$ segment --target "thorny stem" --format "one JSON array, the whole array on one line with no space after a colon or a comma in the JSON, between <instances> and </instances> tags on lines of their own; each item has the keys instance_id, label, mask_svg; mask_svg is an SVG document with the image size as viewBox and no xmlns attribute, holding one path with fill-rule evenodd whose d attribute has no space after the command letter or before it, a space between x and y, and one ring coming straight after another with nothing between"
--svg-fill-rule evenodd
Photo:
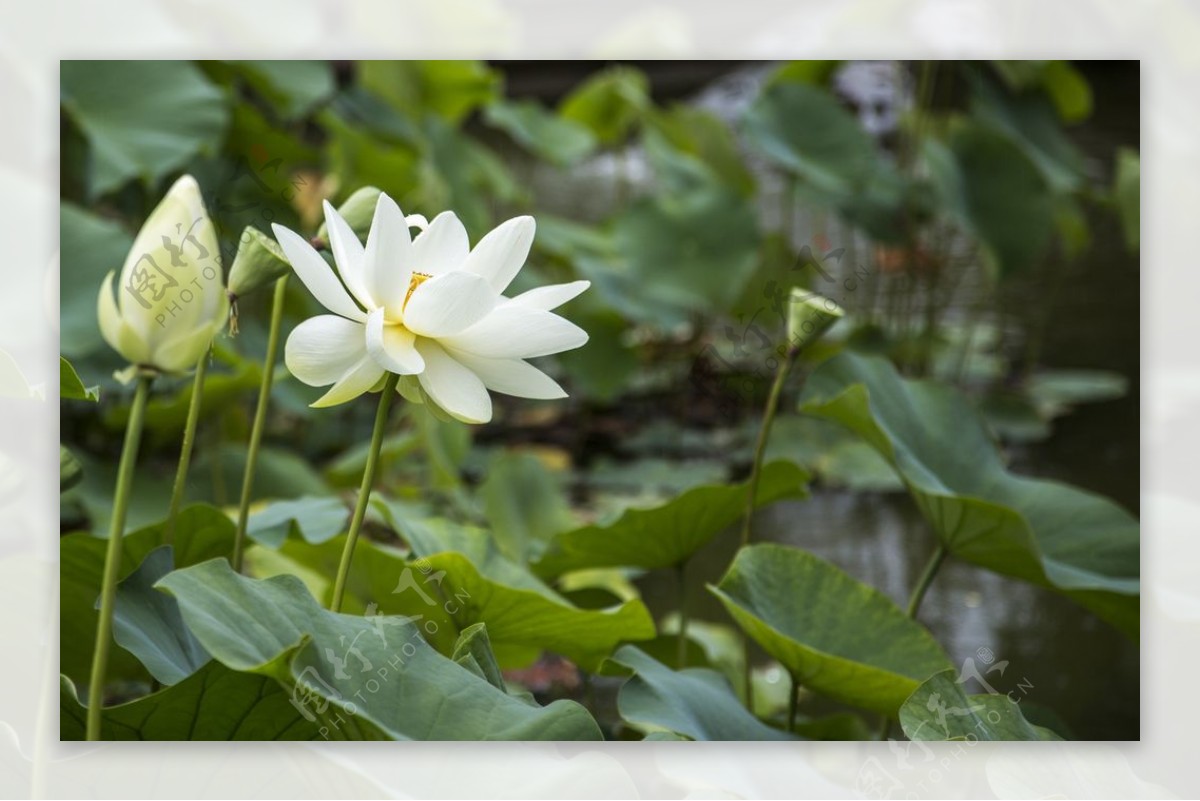
<instances>
[{"instance_id":1,"label":"thorny stem","mask_svg":"<svg viewBox=\"0 0 1200 801\"><path fill-rule=\"evenodd\" d=\"M137 453L140 443L147 400L153 376L145 373L139 379L131 408L119 465L103 573L98 626L89 685L86 725L86 736L89 741L100 740L106 673L112 635L112 627L116 588L121 561L121 546Z\"/></svg>"},{"instance_id":2,"label":"thorny stem","mask_svg":"<svg viewBox=\"0 0 1200 801\"><path fill-rule=\"evenodd\" d=\"M172 544L178 515L182 502L193 449L202 401L203 391L209 356L207 347L196 365L192 388L192 396L190 400L179 460L163 537L163 544Z\"/></svg>"},{"instance_id":3,"label":"thorny stem","mask_svg":"<svg viewBox=\"0 0 1200 801\"><path fill-rule=\"evenodd\" d=\"M245 464L236 530L231 564L235 572L240 572L242 567L249 510L259 449L264 431L278 349L287 278L286 274L276 280L269 329L267 349L264 359L261 383Z\"/></svg>"},{"instance_id":4,"label":"thorny stem","mask_svg":"<svg viewBox=\"0 0 1200 801\"><path fill-rule=\"evenodd\" d=\"M356 542L359 535L368 505L378 465L378 459L386 426L389 408L400 376L394 373L388 373L381 393L361 485L346 541L338 568L330 610L334 612L340 611L349 570Z\"/></svg>"}]
</instances>

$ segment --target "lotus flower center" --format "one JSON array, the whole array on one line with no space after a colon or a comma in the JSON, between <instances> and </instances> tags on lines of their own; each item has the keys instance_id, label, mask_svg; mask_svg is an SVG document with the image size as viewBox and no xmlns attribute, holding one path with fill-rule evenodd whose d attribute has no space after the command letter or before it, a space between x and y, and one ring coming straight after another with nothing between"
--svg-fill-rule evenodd
<instances>
[{"instance_id":1,"label":"lotus flower center","mask_svg":"<svg viewBox=\"0 0 1200 801\"><path fill-rule=\"evenodd\" d=\"M417 272L413 272L408 290L405 298L404 305L406 307L408 302L411 298L413 293L417 287L432 277L430 274L428 274Z\"/></svg>"}]
</instances>

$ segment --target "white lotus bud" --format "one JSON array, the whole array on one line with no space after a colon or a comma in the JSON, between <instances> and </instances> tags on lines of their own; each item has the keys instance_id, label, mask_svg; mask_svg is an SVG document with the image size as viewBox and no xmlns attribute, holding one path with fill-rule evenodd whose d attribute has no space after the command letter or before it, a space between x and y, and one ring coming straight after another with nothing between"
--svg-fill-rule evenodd
<instances>
[{"instance_id":1,"label":"white lotus bud","mask_svg":"<svg viewBox=\"0 0 1200 801\"><path fill-rule=\"evenodd\" d=\"M113 289L114 272L106 277L98 299L98 320L104 340L134 366L166 372L183 372L193 367L208 347L228 315L229 303L222 281L221 259L214 224L207 214L197 181L188 174L179 179L145 221L121 270L119 284Z\"/></svg>"}]
</instances>

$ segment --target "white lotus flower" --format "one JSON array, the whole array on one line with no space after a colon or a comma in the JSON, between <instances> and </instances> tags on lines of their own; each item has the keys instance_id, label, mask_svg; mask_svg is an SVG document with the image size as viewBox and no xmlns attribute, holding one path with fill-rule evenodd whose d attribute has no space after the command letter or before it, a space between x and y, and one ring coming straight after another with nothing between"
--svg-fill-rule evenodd
<instances>
[{"instance_id":1,"label":"white lotus flower","mask_svg":"<svg viewBox=\"0 0 1200 801\"><path fill-rule=\"evenodd\" d=\"M588 289L585 281L542 287L508 299L501 295L524 264L534 237L535 221L528 216L511 219L491 231L470 250L464 226L452 212L443 212L426 225L422 216L405 217L391 197L380 194L365 248L335 209L325 203L329 241L337 267L336 273L303 237L277 224L272 227L294 270L318 301L334 314L312 317L292 331L285 346L285 363L294 376L310 386L333 386L312 406L323 407L346 402L378 386L387 371L404 376L398 389L409 400L429 400L453 417L472 424L490 421L493 407L488 390L526 398L549 399L567 396L556 382L525 360L580 347L589 338L582 329L550 311ZM410 225L425 229L412 240Z\"/></svg>"},{"instance_id":2,"label":"white lotus flower","mask_svg":"<svg viewBox=\"0 0 1200 801\"><path fill-rule=\"evenodd\" d=\"M182 372L194 367L228 317L229 303L222 281L220 257L214 224L207 214L197 181L188 174L178 179L142 226L124 263L114 299L113 272L107 275L98 298L98 320L103 339L133 365L168 372Z\"/></svg>"}]
</instances>

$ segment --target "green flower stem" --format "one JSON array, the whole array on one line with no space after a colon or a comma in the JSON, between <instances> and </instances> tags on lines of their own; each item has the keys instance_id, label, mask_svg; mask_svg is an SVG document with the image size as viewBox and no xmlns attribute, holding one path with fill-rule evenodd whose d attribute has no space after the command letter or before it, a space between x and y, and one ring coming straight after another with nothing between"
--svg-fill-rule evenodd
<instances>
[{"instance_id":1,"label":"green flower stem","mask_svg":"<svg viewBox=\"0 0 1200 801\"><path fill-rule=\"evenodd\" d=\"M112 636L112 627L116 590L121 561L121 546L137 454L141 439L146 404L153 377L147 373L139 377L126 429L125 438L119 464L102 581L99 618L89 686L86 734L88 741L100 740L101 721L107 665Z\"/></svg>"},{"instance_id":2,"label":"green flower stem","mask_svg":"<svg viewBox=\"0 0 1200 801\"><path fill-rule=\"evenodd\" d=\"M180 456L163 537L164 544L172 544L177 518L182 502L194 444L202 400L203 390L209 357L207 348L196 365Z\"/></svg>"},{"instance_id":3,"label":"green flower stem","mask_svg":"<svg viewBox=\"0 0 1200 801\"><path fill-rule=\"evenodd\" d=\"M741 530L740 547L745 547L750 543L752 535L752 523L765 450L773 422L786 381L799 353L798 349L790 347L778 367L768 398L761 427L756 442L747 494L746 507ZM752 710L753 704L752 667L749 640L743 633L742 640L745 671L744 676L744 696L746 708Z\"/></svg>"},{"instance_id":4,"label":"green flower stem","mask_svg":"<svg viewBox=\"0 0 1200 801\"><path fill-rule=\"evenodd\" d=\"M676 668L681 670L687 666L688 603L688 598L686 580L686 559L676 566L676 576L678 588L678 603L679 627L677 645L677 661Z\"/></svg>"},{"instance_id":5,"label":"green flower stem","mask_svg":"<svg viewBox=\"0 0 1200 801\"><path fill-rule=\"evenodd\" d=\"M366 512L378 465L379 455L386 426L391 401L396 392L399 375L388 372L380 397L362 481L358 497L336 577L330 610L334 612L340 611L345 591L345 587L356 543Z\"/></svg>"},{"instance_id":6,"label":"green flower stem","mask_svg":"<svg viewBox=\"0 0 1200 801\"><path fill-rule=\"evenodd\" d=\"M945 545L940 543L926 565L910 597L907 608L907 614L910 618L915 619L923 599L938 570L948 554L948 550Z\"/></svg>"},{"instance_id":7,"label":"green flower stem","mask_svg":"<svg viewBox=\"0 0 1200 801\"><path fill-rule=\"evenodd\" d=\"M231 565L235 572L241 572L242 567L249 510L259 450L264 432L278 349L282 315L287 283L287 274L276 280L269 329L267 349L264 359L262 379L246 458Z\"/></svg>"},{"instance_id":8,"label":"green flower stem","mask_svg":"<svg viewBox=\"0 0 1200 801\"><path fill-rule=\"evenodd\" d=\"M785 356L780 362L767 400L762 424L757 437L748 485L745 514L741 531L740 545L744 547L750 543L752 535L752 524L757 493L762 471L762 464L772 425L778 409L779 401L789 373L797 358L799 351L790 347Z\"/></svg>"}]
</instances>

